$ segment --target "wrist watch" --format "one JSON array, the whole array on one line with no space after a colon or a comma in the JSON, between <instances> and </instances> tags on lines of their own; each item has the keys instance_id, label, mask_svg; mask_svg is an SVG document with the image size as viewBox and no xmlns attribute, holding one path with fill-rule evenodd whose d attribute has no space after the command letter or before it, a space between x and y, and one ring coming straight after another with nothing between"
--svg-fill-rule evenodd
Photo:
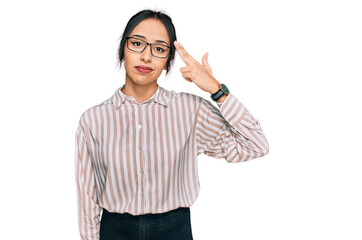
<instances>
[{"instance_id":1,"label":"wrist watch","mask_svg":"<svg viewBox=\"0 0 362 240\"><path fill-rule=\"evenodd\" d=\"M227 88L225 84L220 84L219 86L219 90L212 94L211 93L211 98L213 101L217 101L219 99L224 95L228 95L230 92L228 88Z\"/></svg>"}]
</instances>

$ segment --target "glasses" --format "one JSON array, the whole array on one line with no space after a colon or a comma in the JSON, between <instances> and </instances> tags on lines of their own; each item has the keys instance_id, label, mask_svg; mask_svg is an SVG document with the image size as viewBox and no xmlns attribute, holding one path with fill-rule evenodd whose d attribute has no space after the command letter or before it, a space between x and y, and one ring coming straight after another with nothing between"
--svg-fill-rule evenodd
<instances>
[{"instance_id":1,"label":"glasses","mask_svg":"<svg viewBox=\"0 0 362 240\"><path fill-rule=\"evenodd\" d=\"M170 52L170 47L166 45L162 44L157 44L149 43L143 40L133 37L128 37L126 38L127 42L127 48L132 51L135 52L141 53L146 49L148 45L150 45L151 53L154 57L161 58L167 58Z\"/></svg>"}]
</instances>

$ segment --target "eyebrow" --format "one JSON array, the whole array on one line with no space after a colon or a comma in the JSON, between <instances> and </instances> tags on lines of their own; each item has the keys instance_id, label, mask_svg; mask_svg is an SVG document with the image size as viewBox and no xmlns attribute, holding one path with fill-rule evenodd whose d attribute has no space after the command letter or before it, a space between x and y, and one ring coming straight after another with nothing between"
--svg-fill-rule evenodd
<instances>
[{"instance_id":1,"label":"eyebrow","mask_svg":"<svg viewBox=\"0 0 362 240\"><path fill-rule=\"evenodd\" d=\"M137 37L145 39L147 38L144 36L135 34L135 35L130 36L133 37ZM168 45L168 43L162 40L155 40L155 42L166 43L164 44Z\"/></svg>"}]
</instances>

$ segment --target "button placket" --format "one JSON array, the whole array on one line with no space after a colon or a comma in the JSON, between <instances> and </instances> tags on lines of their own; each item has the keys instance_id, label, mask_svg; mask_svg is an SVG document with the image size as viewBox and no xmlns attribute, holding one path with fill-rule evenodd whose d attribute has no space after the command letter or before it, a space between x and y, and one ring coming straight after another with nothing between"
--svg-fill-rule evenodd
<instances>
[{"instance_id":1,"label":"button placket","mask_svg":"<svg viewBox=\"0 0 362 240\"><path fill-rule=\"evenodd\" d=\"M139 212L142 214L144 211L145 200L144 197L144 180L145 182L144 174L144 170L143 151L142 153L143 147L142 145L143 141L143 134L141 130L142 128L142 107L141 103L136 105L138 119L137 120L136 125L137 133L139 141L138 140L139 146L138 145L139 157L139 170L138 170L140 177L139 175L140 183L140 189L139 193L140 199Z\"/></svg>"}]
</instances>

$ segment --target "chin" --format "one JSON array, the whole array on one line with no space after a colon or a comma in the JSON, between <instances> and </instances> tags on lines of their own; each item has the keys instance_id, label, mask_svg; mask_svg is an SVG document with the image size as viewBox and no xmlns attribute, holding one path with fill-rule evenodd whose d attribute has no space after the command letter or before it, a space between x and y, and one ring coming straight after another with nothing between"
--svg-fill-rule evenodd
<instances>
[{"instance_id":1,"label":"chin","mask_svg":"<svg viewBox=\"0 0 362 240\"><path fill-rule=\"evenodd\" d=\"M140 77L136 76L138 77L132 78L129 79L137 85L146 85L151 84L155 82L157 82L157 77L155 80L154 78L150 79L149 77L145 78L144 77Z\"/></svg>"},{"instance_id":2,"label":"chin","mask_svg":"<svg viewBox=\"0 0 362 240\"><path fill-rule=\"evenodd\" d=\"M146 85L150 84L154 82L157 82L158 76L154 75L156 74L148 75L142 75L138 73L130 75L128 75L128 78L138 85Z\"/></svg>"}]
</instances>

